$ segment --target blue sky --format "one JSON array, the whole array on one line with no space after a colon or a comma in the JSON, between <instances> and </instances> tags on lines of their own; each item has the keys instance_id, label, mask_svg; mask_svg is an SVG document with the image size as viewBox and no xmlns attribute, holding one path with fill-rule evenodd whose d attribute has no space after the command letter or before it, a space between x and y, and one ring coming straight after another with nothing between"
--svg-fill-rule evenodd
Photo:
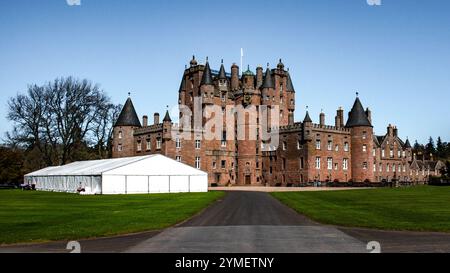
<instances>
[{"instance_id":1,"label":"blue sky","mask_svg":"<svg viewBox=\"0 0 450 273\"><path fill-rule=\"evenodd\" d=\"M442 136L444 140L450 141L450 16L450 0L382 0L382 6L369 6L365 0L317 0L251 1L163 0L159 1L135 0L81 0L81 6L68 6L65 0L15 0L0 1L0 136L13 127L6 119L7 99L26 90L28 84L42 84L62 75L89 79L101 85L115 103L124 103L130 90L139 115L163 112L166 105L176 105L177 93L184 67L194 53L203 62L208 55L212 67L218 69L222 57L228 70L233 62L240 63L240 47L245 49L244 65L252 68L269 63L274 67L280 57L290 69L297 96L296 121L302 121L307 104L315 123L322 108L327 115L327 124L333 124L336 109L342 105L347 112L352 105L357 90L365 107L372 108L376 134L384 134L388 123L397 124L401 137L426 143L428 136Z\"/></svg>"}]
</instances>

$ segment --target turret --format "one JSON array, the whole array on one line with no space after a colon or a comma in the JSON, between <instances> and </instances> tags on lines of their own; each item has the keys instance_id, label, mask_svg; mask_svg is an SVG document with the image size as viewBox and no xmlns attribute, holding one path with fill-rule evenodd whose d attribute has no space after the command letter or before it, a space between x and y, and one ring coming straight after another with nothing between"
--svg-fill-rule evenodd
<instances>
[{"instance_id":1,"label":"turret","mask_svg":"<svg viewBox=\"0 0 450 273\"><path fill-rule=\"evenodd\" d=\"M308 140L306 141L312 140L312 120L309 114L308 110L307 109L305 117L303 121L303 136L304 140Z\"/></svg>"},{"instance_id":2,"label":"turret","mask_svg":"<svg viewBox=\"0 0 450 273\"><path fill-rule=\"evenodd\" d=\"M205 103L209 104L213 102L214 90L214 83L209 63L207 58L200 85L200 91L203 101L203 103Z\"/></svg>"},{"instance_id":3,"label":"turret","mask_svg":"<svg viewBox=\"0 0 450 273\"><path fill-rule=\"evenodd\" d=\"M244 72L242 77L243 79L243 85L245 89L254 89L255 87L255 76L252 71L251 71L249 66L248 65L247 71Z\"/></svg>"},{"instance_id":4,"label":"turret","mask_svg":"<svg viewBox=\"0 0 450 273\"><path fill-rule=\"evenodd\" d=\"M263 104L270 105L272 104L272 96L274 96L274 84L269 66L269 64L267 64L267 69L264 76L263 83L261 86L261 92L263 100Z\"/></svg>"},{"instance_id":5,"label":"turret","mask_svg":"<svg viewBox=\"0 0 450 273\"><path fill-rule=\"evenodd\" d=\"M368 182L366 181L374 182L374 176L373 167L374 159L372 155L373 148L373 127L366 114L358 96L349 114L349 118L346 125L347 128L351 129L351 152L352 174L352 178L353 182Z\"/></svg>"},{"instance_id":6,"label":"turret","mask_svg":"<svg viewBox=\"0 0 450 273\"><path fill-rule=\"evenodd\" d=\"M129 96L117 120L114 125L113 130L112 156L115 158L122 157L130 157L135 155L134 136L134 129L141 128L141 124L131 99Z\"/></svg>"},{"instance_id":7,"label":"turret","mask_svg":"<svg viewBox=\"0 0 450 273\"><path fill-rule=\"evenodd\" d=\"M221 65L218 76L219 83L219 87L226 87L227 85L227 78L225 69L223 63L223 58L221 61Z\"/></svg>"},{"instance_id":8,"label":"turret","mask_svg":"<svg viewBox=\"0 0 450 273\"><path fill-rule=\"evenodd\" d=\"M170 117L169 111L167 109L165 116L163 120L163 138L166 140L170 140L172 137L171 130L172 132L172 121Z\"/></svg>"}]
</instances>

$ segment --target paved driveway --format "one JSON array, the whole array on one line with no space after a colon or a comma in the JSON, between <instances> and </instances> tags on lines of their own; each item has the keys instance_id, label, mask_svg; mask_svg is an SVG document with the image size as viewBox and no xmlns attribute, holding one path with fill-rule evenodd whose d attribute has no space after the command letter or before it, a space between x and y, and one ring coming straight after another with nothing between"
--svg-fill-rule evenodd
<instances>
[{"instance_id":1,"label":"paved driveway","mask_svg":"<svg viewBox=\"0 0 450 273\"><path fill-rule=\"evenodd\" d=\"M223 200L217 203L196 217L179 226L167 230L131 248L126 252L173 253L249 253L253 252L264 253L345 252L367 252L365 244L333 227L319 225L294 211L273 198L269 194L261 192L229 192Z\"/></svg>"}]
</instances>

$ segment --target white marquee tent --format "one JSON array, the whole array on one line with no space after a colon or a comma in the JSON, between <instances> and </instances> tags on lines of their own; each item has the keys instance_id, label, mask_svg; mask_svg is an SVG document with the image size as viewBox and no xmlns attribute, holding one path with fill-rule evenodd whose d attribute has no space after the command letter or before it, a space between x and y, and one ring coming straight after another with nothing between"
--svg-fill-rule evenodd
<instances>
[{"instance_id":1,"label":"white marquee tent","mask_svg":"<svg viewBox=\"0 0 450 273\"><path fill-rule=\"evenodd\" d=\"M77 189L81 186L86 190L85 194L133 194L156 193L204 192L208 192L208 178L207 173L196 169L161 155L151 155L149 156L77 162L58 167L50 167L25 175L25 182L36 185L36 190L64 192L77 192Z\"/></svg>"}]
</instances>

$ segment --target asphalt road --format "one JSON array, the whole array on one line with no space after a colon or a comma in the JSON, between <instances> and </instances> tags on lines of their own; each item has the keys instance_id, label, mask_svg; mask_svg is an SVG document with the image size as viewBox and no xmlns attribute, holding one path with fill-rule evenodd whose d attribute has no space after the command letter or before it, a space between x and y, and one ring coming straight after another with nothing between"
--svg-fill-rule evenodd
<instances>
[{"instance_id":1,"label":"asphalt road","mask_svg":"<svg viewBox=\"0 0 450 273\"><path fill-rule=\"evenodd\" d=\"M256 225L275 226L308 226L319 225L304 216L287 207L266 193L260 192L228 192L224 199L219 201L199 215L179 226L185 227L206 226L252 226Z\"/></svg>"},{"instance_id":2,"label":"asphalt road","mask_svg":"<svg viewBox=\"0 0 450 273\"><path fill-rule=\"evenodd\" d=\"M366 244L332 227L320 225L295 212L266 193L256 192L229 192L224 199L216 203L194 218L174 228L169 229L131 248L126 252L137 253L250 253L316 253L367 252Z\"/></svg>"}]
</instances>

